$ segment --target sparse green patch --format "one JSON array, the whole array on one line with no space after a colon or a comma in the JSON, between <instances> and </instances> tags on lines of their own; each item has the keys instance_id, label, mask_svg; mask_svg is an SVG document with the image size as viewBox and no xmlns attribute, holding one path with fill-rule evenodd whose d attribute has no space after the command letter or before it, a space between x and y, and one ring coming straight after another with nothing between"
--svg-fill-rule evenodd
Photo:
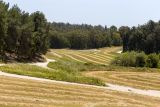
<instances>
[{"instance_id":1,"label":"sparse green patch","mask_svg":"<svg viewBox=\"0 0 160 107\"><path fill-rule=\"evenodd\" d=\"M58 69L54 70L46 69L31 65L23 64L11 64L4 66L0 67L0 70L5 72L21 75L23 75L35 77L44 78L54 80L64 81L71 82L81 83L85 84L98 85L104 85L104 84L101 80L91 77L85 77L81 75L77 72L73 72L73 71L69 73L68 71L62 69Z\"/></svg>"},{"instance_id":2,"label":"sparse green patch","mask_svg":"<svg viewBox=\"0 0 160 107\"><path fill-rule=\"evenodd\" d=\"M66 57L65 57L63 58L62 58L56 61L57 62L52 62L48 64L48 67L59 70L65 71L69 73L79 73L77 72L92 70L90 71L100 70L104 70L109 66L104 65L89 63L90 62L86 63L82 63L77 61L75 61Z\"/></svg>"}]
</instances>

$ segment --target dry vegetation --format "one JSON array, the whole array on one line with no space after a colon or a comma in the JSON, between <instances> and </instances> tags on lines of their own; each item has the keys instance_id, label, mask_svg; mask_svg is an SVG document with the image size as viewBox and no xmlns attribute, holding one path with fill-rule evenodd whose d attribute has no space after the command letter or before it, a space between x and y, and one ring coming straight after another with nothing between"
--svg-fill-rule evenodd
<instances>
[{"instance_id":1,"label":"dry vegetation","mask_svg":"<svg viewBox=\"0 0 160 107\"><path fill-rule=\"evenodd\" d=\"M108 66L108 67L101 69L103 68L99 68L99 70L94 72L90 71L91 72L83 72L86 76L95 77L100 79L108 83L118 84L121 85L130 86L136 88L145 89L160 90L160 70L158 69L141 68L127 67L122 67ZM80 51L75 50L61 49L56 50L52 50L46 55L50 58L58 58L55 55L56 54L60 55L62 57L66 56L67 57L74 60L81 62L87 62L97 64L102 64L106 65L110 64L111 60L117 55L116 52L122 49L120 48L122 47L113 47L111 48L105 48L93 50L78 50ZM54 55L53 54L54 52Z\"/></svg>"},{"instance_id":2,"label":"dry vegetation","mask_svg":"<svg viewBox=\"0 0 160 107\"><path fill-rule=\"evenodd\" d=\"M97 88L90 86L85 86L66 84L59 83L53 82L43 82L25 79L20 79L2 76L0 76L0 106L5 107L159 107L160 98L159 98L140 95L131 93L127 93L119 92L101 88ZM123 85L144 89L153 89L160 90L160 77L158 69L138 68L128 68L111 66L107 66L111 61L118 53L114 53L118 51L122 48L120 47L114 47L110 48L106 48L93 50L71 50L65 49L51 50L45 55L49 58L57 60L57 63L51 63L47 66L53 68L56 70L58 69L66 73L64 76L69 72L73 73L75 69L78 73L81 69L85 70L92 69L104 70L105 71L100 71L82 72L84 75L99 78L105 82ZM18 64L17 65L10 67L12 65L5 66L0 68L4 70L7 69L11 73L16 73L22 75L26 73L30 75L35 73L39 73L43 76L43 72L46 76L46 73L42 71L50 72L46 69L34 66L30 66ZM71 65L65 65L65 63L69 63ZM89 64L92 63L96 65L94 66Z\"/></svg>"},{"instance_id":3,"label":"dry vegetation","mask_svg":"<svg viewBox=\"0 0 160 107\"><path fill-rule=\"evenodd\" d=\"M63 57L67 57L73 60L80 62L86 63L90 63L99 64L106 65L110 64L110 62L116 55L115 51L116 52L122 49L120 48L122 47L112 47L110 48L103 48L99 49L83 50L77 50L61 49L53 49L49 51L51 52L48 52L46 56L49 58L54 59L58 59Z\"/></svg>"},{"instance_id":4,"label":"dry vegetation","mask_svg":"<svg viewBox=\"0 0 160 107\"><path fill-rule=\"evenodd\" d=\"M110 83L122 85L128 86L136 88L151 90L160 90L160 70L158 69L141 68L129 68L117 67L119 68L115 68L111 71L102 71L86 72L84 73L85 75L93 77L96 77L108 83Z\"/></svg>"},{"instance_id":5,"label":"dry vegetation","mask_svg":"<svg viewBox=\"0 0 160 107\"><path fill-rule=\"evenodd\" d=\"M150 97L131 94L124 93L113 91L102 89L95 88L91 87L83 87L76 85L69 85L53 83L45 82L41 82L23 79L10 78L8 77L0 76L1 81L0 82L0 106L5 107L158 107L159 105L160 99Z\"/></svg>"}]
</instances>

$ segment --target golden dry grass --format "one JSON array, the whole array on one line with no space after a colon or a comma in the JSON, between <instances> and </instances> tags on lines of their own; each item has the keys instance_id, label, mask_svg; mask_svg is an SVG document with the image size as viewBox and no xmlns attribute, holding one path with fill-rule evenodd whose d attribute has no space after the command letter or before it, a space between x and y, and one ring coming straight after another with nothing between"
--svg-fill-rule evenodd
<instances>
[{"instance_id":1,"label":"golden dry grass","mask_svg":"<svg viewBox=\"0 0 160 107\"><path fill-rule=\"evenodd\" d=\"M110 83L122 85L128 86L136 88L151 90L160 90L160 70L158 69L141 68L124 68L122 67L118 68L120 67L116 68L115 67L114 71L99 71L89 72L85 72L84 75L98 78L108 83Z\"/></svg>"},{"instance_id":2,"label":"golden dry grass","mask_svg":"<svg viewBox=\"0 0 160 107\"><path fill-rule=\"evenodd\" d=\"M108 83L110 83L122 85L128 86L136 88L145 89L160 90L160 70L158 69L140 68L132 68L118 67L114 67L114 70L112 71L110 69L106 68L107 72L91 72L86 72L88 73L83 72L86 76L95 77L100 79ZM97 64L110 64L111 60L116 56L116 52L117 52L123 48L121 47L112 47L110 48L104 48L93 50L95 49L87 50L75 50L63 49L59 49L51 50L51 52L56 53L59 55L64 56L68 55L67 56L72 59L74 58L76 61L76 59L83 62L89 62ZM56 58L58 57L54 56L52 57L56 57ZM51 57L51 55L49 52L48 55L49 53ZM112 69L112 66L111 67Z\"/></svg>"},{"instance_id":3,"label":"golden dry grass","mask_svg":"<svg viewBox=\"0 0 160 107\"><path fill-rule=\"evenodd\" d=\"M156 98L138 95L124 93L108 90L90 87L91 86L85 87L84 87L76 85L71 85L59 84L55 83L41 82L31 80L12 78L10 77L0 76L0 106L5 107L158 107L159 105L160 99Z\"/></svg>"},{"instance_id":4,"label":"golden dry grass","mask_svg":"<svg viewBox=\"0 0 160 107\"><path fill-rule=\"evenodd\" d=\"M112 47L110 48L104 48L98 49L82 50L78 50L62 49L53 49L49 51L51 52L48 52L46 56L49 58L57 59L58 58L67 57L71 59L79 62L83 62L85 63L87 62L97 64L108 65L112 59L116 56L115 53L116 52L120 50L121 50L122 47ZM57 57L60 56L62 57Z\"/></svg>"},{"instance_id":5,"label":"golden dry grass","mask_svg":"<svg viewBox=\"0 0 160 107\"><path fill-rule=\"evenodd\" d=\"M160 103L160 99L155 97L144 96L131 93L126 93L115 91L99 88L88 86L83 86L57 83L42 82L24 79L12 78L10 77L0 76L0 107L58 107L159 107ZM151 69L127 68L119 67L112 69L112 66L111 69L107 71L83 72L85 76L90 76L99 78L109 83L119 84L128 86L145 89L155 89L160 90L160 77L158 69ZM59 49L55 49L48 52L46 56L55 60L60 58L67 57L73 60L80 62L88 62L96 64L105 64L105 65L109 64L112 59L116 56L115 52L119 51L122 47L113 47L111 48L104 48L96 50L82 50L76 51L78 50Z\"/></svg>"}]
</instances>

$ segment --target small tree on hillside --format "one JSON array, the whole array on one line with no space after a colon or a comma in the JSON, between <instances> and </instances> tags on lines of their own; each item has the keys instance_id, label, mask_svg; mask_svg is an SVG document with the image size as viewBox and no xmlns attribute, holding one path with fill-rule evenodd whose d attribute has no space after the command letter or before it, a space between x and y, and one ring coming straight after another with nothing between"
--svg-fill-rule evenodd
<instances>
[{"instance_id":1,"label":"small tree on hillside","mask_svg":"<svg viewBox=\"0 0 160 107\"><path fill-rule=\"evenodd\" d=\"M158 66L159 60L159 56L156 54L150 54L147 59L147 66L151 68L157 68Z\"/></svg>"}]
</instances>

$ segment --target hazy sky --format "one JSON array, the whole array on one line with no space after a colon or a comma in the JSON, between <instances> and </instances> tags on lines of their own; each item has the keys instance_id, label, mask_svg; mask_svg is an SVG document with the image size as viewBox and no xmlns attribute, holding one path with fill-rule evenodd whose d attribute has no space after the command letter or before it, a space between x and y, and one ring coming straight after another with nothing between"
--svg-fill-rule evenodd
<instances>
[{"instance_id":1,"label":"hazy sky","mask_svg":"<svg viewBox=\"0 0 160 107\"><path fill-rule=\"evenodd\" d=\"M136 26L139 24L143 24L150 20L150 19L156 21L160 20L160 0L3 0L10 3L10 5L17 4L21 9L31 13L38 10L43 12L46 16L47 19L52 22L52 21L61 22L67 22L77 24L85 23L94 25L98 25L98 24L110 26L112 25L121 26L121 25Z\"/></svg>"}]
</instances>

